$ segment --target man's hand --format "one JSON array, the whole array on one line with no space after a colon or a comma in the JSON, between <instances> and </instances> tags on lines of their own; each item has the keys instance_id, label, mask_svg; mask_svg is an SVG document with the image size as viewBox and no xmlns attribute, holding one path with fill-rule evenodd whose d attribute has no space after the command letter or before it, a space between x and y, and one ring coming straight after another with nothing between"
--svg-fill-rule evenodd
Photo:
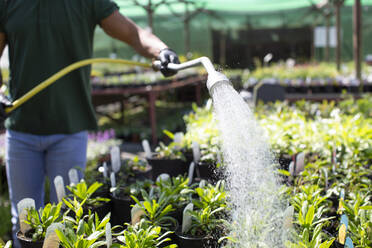
<instances>
[{"instance_id":1,"label":"man's hand","mask_svg":"<svg viewBox=\"0 0 372 248\"><path fill-rule=\"evenodd\" d=\"M160 70L162 74L166 77L168 77L176 74L178 72L168 68L167 65L170 63L179 64L180 62L178 57L176 53L172 50L168 48L164 48L166 49L161 50L158 57L161 63L161 67Z\"/></svg>"},{"instance_id":2,"label":"man's hand","mask_svg":"<svg viewBox=\"0 0 372 248\"><path fill-rule=\"evenodd\" d=\"M13 106L12 105L12 104L10 100L4 95L0 93L0 122L3 122L7 117L7 115L5 111L5 108Z\"/></svg>"}]
</instances>

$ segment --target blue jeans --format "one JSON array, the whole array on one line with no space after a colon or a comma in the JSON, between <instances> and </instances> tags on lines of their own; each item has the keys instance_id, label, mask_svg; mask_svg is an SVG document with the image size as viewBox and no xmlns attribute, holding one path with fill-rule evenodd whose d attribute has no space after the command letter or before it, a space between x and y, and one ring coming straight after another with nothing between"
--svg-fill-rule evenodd
<instances>
[{"instance_id":1,"label":"blue jeans","mask_svg":"<svg viewBox=\"0 0 372 248\"><path fill-rule=\"evenodd\" d=\"M11 204L11 208L13 228L13 240L16 241L16 232L18 231L19 226L17 208L17 203L24 198L34 198L37 209L44 206L44 189L45 177L48 176L50 181L50 198L51 202L57 202L57 198L53 180L58 174L63 177L65 185L69 184L68 171L72 168L79 167L84 170L86 163L86 155L88 135L86 131L68 135L63 134L49 135L35 135L8 130L6 131L6 169L9 188L9 193ZM17 248L19 244L16 242L15 247Z\"/></svg>"}]
</instances>

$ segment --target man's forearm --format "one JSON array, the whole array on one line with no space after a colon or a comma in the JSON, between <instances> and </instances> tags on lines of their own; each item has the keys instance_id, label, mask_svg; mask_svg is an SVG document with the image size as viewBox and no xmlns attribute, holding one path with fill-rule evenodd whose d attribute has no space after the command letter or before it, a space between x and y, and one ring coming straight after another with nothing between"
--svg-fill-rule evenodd
<instances>
[{"instance_id":1,"label":"man's forearm","mask_svg":"<svg viewBox=\"0 0 372 248\"><path fill-rule=\"evenodd\" d=\"M134 48L138 53L146 57L151 58L156 58L161 50L167 47L160 39L150 32L139 27L134 22L127 18L123 16L116 10L113 14L101 21L101 26L106 33L112 37L122 41L128 44Z\"/></svg>"}]
</instances>

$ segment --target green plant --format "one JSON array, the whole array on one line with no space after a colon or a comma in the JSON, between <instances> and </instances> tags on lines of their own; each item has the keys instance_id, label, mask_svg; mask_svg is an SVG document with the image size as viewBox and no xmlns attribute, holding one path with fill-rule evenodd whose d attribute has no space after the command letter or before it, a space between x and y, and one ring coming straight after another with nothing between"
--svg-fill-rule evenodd
<instances>
[{"instance_id":1,"label":"green plant","mask_svg":"<svg viewBox=\"0 0 372 248\"><path fill-rule=\"evenodd\" d=\"M78 201L82 202L84 201L87 205L92 206L97 206L102 204L102 203L110 201L111 200L107 198L97 197L91 198L92 194L104 184L98 182L94 182L93 184L88 187L85 181L83 179L81 182L76 185L68 186L66 186L69 191L71 192L73 197L75 197Z\"/></svg>"},{"instance_id":2,"label":"green plant","mask_svg":"<svg viewBox=\"0 0 372 248\"><path fill-rule=\"evenodd\" d=\"M100 238L104 235L104 231L96 231L91 234L92 235L87 236L79 230L75 232L72 228L67 228L63 231L57 230L55 230L62 246L62 247L67 248L94 248L102 246L106 244L106 242L104 241L99 241Z\"/></svg>"},{"instance_id":3,"label":"green plant","mask_svg":"<svg viewBox=\"0 0 372 248\"><path fill-rule=\"evenodd\" d=\"M164 242L171 241L170 238L167 238L171 232L165 232L163 235L161 232L161 227L148 225L145 220L141 220L138 224L132 225L127 224L127 229L123 231L122 235L118 236L117 239L123 243L123 245L119 244L115 244L111 247L128 248L151 248L160 247ZM174 248L178 246L174 244L169 245L163 247L165 248Z\"/></svg>"},{"instance_id":4,"label":"green plant","mask_svg":"<svg viewBox=\"0 0 372 248\"><path fill-rule=\"evenodd\" d=\"M342 207L349 219L349 223L348 232L351 236L352 239L355 243L355 247L372 247L372 209L371 196L367 194L362 195L358 193L354 194L356 195L351 195L354 199L346 201L342 201Z\"/></svg>"},{"instance_id":5,"label":"green plant","mask_svg":"<svg viewBox=\"0 0 372 248\"><path fill-rule=\"evenodd\" d=\"M150 191L153 186L153 181L148 179L147 180L141 181L137 181L127 186L120 186L111 189L112 192L115 192L115 195L118 196L124 196L122 195L128 196L132 195L138 198L139 197L141 196L141 190Z\"/></svg>"},{"instance_id":6,"label":"green plant","mask_svg":"<svg viewBox=\"0 0 372 248\"><path fill-rule=\"evenodd\" d=\"M2 238L6 240L9 239L8 234L10 231L12 226L11 219L11 211L10 202L8 197L7 194L4 194L0 196L0 224L1 222L0 229L0 238Z\"/></svg>"},{"instance_id":7,"label":"green plant","mask_svg":"<svg viewBox=\"0 0 372 248\"><path fill-rule=\"evenodd\" d=\"M28 232L32 235L32 241L39 241L44 239L47 229L52 223L56 223L62 221L62 215L60 214L62 205L62 201L57 205L48 203L44 208L40 208L38 212L33 208L27 209L27 218L23 221L30 226L32 230Z\"/></svg>"},{"instance_id":8,"label":"green plant","mask_svg":"<svg viewBox=\"0 0 372 248\"><path fill-rule=\"evenodd\" d=\"M216 185L209 184L202 188L199 187L195 189L196 194L199 196L199 199L195 199L192 201L195 206L200 209L203 209L210 208L212 211L219 208L226 208L227 204L227 194L225 190L225 182L221 180L216 183Z\"/></svg>"},{"instance_id":9,"label":"green plant","mask_svg":"<svg viewBox=\"0 0 372 248\"><path fill-rule=\"evenodd\" d=\"M180 176L176 176L178 177L174 177L167 179L169 180L160 180L156 182L157 190L158 194L163 194L169 199L169 203L173 206L177 208L181 208L187 204L187 203L190 199L193 192L193 191L189 185L188 186L189 181L188 177Z\"/></svg>"},{"instance_id":10,"label":"green plant","mask_svg":"<svg viewBox=\"0 0 372 248\"><path fill-rule=\"evenodd\" d=\"M163 193L158 196L157 199L153 199L150 194L142 190L142 196L144 200L140 202L137 197L131 196L136 203L142 210L144 214L143 218L149 223L154 226L159 226L168 231L173 228L176 228L177 222L174 218L168 215L175 210L170 203L170 198Z\"/></svg>"},{"instance_id":11,"label":"green plant","mask_svg":"<svg viewBox=\"0 0 372 248\"><path fill-rule=\"evenodd\" d=\"M170 144L166 145L164 143L160 142L158 147L155 150L156 153L158 158L169 159L180 159L184 161L186 161L186 159L182 151L181 151L178 143L172 142Z\"/></svg>"},{"instance_id":12,"label":"green plant","mask_svg":"<svg viewBox=\"0 0 372 248\"><path fill-rule=\"evenodd\" d=\"M7 241L6 244L0 237L0 248L12 248L12 242L11 241Z\"/></svg>"},{"instance_id":13,"label":"green plant","mask_svg":"<svg viewBox=\"0 0 372 248\"><path fill-rule=\"evenodd\" d=\"M194 211L189 211L190 214L192 218L192 223L188 233L196 237L204 237L207 235L212 235L218 230L223 229L224 220L220 218L217 214L218 213L224 211L225 209L224 207L220 207L216 209L212 210L209 206L206 208Z\"/></svg>"},{"instance_id":14,"label":"green plant","mask_svg":"<svg viewBox=\"0 0 372 248\"><path fill-rule=\"evenodd\" d=\"M142 159L141 159L137 156L135 156L131 159L129 159L125 161L127 165L130 169L131 171L135 170L140 171L146 171L148 165L146 161Z\"/></svg>"}]
</instances>

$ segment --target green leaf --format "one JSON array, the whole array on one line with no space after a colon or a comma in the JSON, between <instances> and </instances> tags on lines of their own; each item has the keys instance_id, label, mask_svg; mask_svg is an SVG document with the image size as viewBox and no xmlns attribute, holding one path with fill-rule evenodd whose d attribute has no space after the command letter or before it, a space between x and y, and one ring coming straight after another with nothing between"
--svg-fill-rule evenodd
<instances>
[{"instance_id":1,"label":"green leaf","mask_svg":"<svg viewBox=\"0 0 372 248\"><path fill-rule=\"evenodd\" d=\"M361 206L360 209L363 210L372 210L372 205L368 205L364 206Z\"/></svg>"},{"instance_id":2,"label":"green leaf","mask_svg":"<svg viewBox=\"0 0 372 248\"><path fill-rule=\"evenodd\" d=\"M335 238L332 239L328 241L326 241L320 244L319 248L327 248L331 247L332 243L334 242Z\"/></svg>"},{"instance_id":3,"label":"green leaf","mask_svg":"<svg viewBox=\"0 0 372 248\"><path fill-rule=\"evenodd\" d=\"M310 225L312 224L314 217L314 207L315 206L311 205L308 210L307 215L306 213L305 224Z\"/></svg>"},{"instance_id":4,"label":"green leaf","mask_svg":"<svg viewBox=\"0 0 372 248\"><path fill-rule=\"evenodd\" d=\"M174 134L171 132L167 130L163 130L163 133L169 137L169 138L173 140L174 138Z\"/></svg>"},{"instance_id":5,"label":"green leaf","mask_svg":"<svg viewBox=\"0 0 372 248\"><path fill-rule=\"evenodd\" d=\"M290 172L286 170L280 169L277 170L279 174L289 177L291 176Z\"/></svg>"}]
</instances>

